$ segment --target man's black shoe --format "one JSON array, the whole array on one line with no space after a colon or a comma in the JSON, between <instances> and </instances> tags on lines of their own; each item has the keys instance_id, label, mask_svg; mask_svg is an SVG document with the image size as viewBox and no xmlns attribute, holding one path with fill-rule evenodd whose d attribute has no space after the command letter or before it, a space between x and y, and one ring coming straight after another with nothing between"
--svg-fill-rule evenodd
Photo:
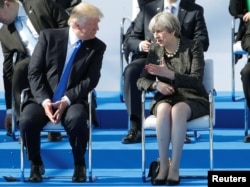
<instances>
[{"instance_id":1,"label":"man's black shoe","mask_svg":"<svg viewBox=\"0 0 250 187\"><path fill-rule=\"evenodd\" d=\"M31 167L30 176L28 179L29 182L42 182L42 176L40 172L40 166L36 165L32 165Z\"/></svg>"},{"instance_id":2,"label":"man's black shoe","mask_svg":"<svg viewBox=\"0 0 250 187\"><path fill-rule=\"evenodd\" d=\"M186 144L190 144L191 142L191 141L190 137L186 134L186 136L184 142Z\"/></svg>"},{"instance_id":3,"label":"man's black shoe","mask_svg":"<svg viewBox=\"0 0 250 187\"><path fill-rule=\"evenodd\" d=\"M11 137L12 135L12 130L13 129L9 128L6 133L6 135Z\"/></svg>"},{"instance_id":4,"label":"man's black shoe","mask_svg":"<svg viewBox=\"0 0 250 187\"><path fill-rule=\"evenodd\" d=\"M80 165L76 165L74 169L74 173L72 178L72 182L86 182L86 177L87 179L86 174L86 170L85 166Z\"/></svg>"},{"instance_id":5,"label":"man's black shoe","mask_svg":"<svg viewBox=\"0 0 250 187\"><path fill-rule=\"evenodd\" d=\"M57 142L62 140L62 136L60 132L49 132L48 135L48 140L52 142Z\"/></svg>"},{"instance_id":6,"label":"man's black shoe","mask_svg":"<svg viewBox=\"0 0 250 187\"><path fill-rule=\"evenodd\" d=\"M133 129L131 129L127 132L129 133L122 139L122 143L124 144L128 144L137 143L141 142L141 135L140 131L137 131Z\"/></svg>"},{"instance_id":7,"label":"man's black shoe","mask_svg":"<svg viewBox=\"0 0 250 187\"><path fill-rule=\"evenodd\" d=\"M246 143L250 143L250 135L246 135L248 136L245 136L244 141Z\"/></svg>"},{"instance_id":8,"label":"man's black shoe","mask_svg":"<svg viewBox=\"0 0 250 187\"><path fill-rule=\"evenodd\" d=\"M43 175L45 174L45 170L44 165L39 165L39 172L42 176Z\"/></svg>"}]
</instances>

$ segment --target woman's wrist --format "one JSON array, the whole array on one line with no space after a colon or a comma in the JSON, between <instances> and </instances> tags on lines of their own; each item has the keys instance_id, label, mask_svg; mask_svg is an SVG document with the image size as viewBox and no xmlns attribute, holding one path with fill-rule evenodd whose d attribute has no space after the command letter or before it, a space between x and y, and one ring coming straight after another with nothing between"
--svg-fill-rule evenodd
<instances>
[{"instance_id":1,"label":"woman's wrist","mask_svg":"<svg viewBox=\"0 0 250 187\"><path fill-rule=\"evenodd\" d=\"M159 81L157 79L153 84L152 86L154 90L157 90L158 84Z\"/></svg>"}]
</instances>

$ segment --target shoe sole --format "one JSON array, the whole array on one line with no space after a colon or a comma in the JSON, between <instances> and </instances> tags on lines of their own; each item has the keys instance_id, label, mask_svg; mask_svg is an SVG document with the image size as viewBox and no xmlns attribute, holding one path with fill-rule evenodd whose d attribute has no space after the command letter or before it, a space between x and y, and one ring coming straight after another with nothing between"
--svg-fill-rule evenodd
<instances>
[{"instance_id":1,"label":"shoe sole","mask_svg":"<svg viewBox=\"0 0 250 187\"><path fill-rule=\"evenodd\" d=\"M141 143L141 140L139 140L131 142L121 141L121 143L126 144L130 144Z\"/></svg>"}]
</instances>

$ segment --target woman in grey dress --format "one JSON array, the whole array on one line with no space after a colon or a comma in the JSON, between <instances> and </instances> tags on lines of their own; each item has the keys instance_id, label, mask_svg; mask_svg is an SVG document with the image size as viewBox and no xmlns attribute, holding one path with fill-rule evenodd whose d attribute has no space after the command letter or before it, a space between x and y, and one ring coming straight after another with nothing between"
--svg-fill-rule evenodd
<instances>
[{"instance_id":1,"label":"woman in grey dress","mask_svg":"<svg viewBox=\"0 0 250 187\"><path fill-rule=\"evenodd\" d=\"M160 164L160 170L157 177L152 182L153 185L177 185L180 183L179 172L180 163L183 146L186 133L186 127L187 121L205 115L209 114L209 108L208 95L202 83L205 61L202 46L198 41L193 41L180 36L180 25L178 19L169 13L163 12L154 16L150 22L149 29L154 35L156 42L151 45L146 64L137 83L139 90L156 91L156 93L151 104L150 113L156 115L156 131L158 144ZM168 165L169 151L170 142L172 145L172 159L171 166Z\"/></svg>"}]
</instances>

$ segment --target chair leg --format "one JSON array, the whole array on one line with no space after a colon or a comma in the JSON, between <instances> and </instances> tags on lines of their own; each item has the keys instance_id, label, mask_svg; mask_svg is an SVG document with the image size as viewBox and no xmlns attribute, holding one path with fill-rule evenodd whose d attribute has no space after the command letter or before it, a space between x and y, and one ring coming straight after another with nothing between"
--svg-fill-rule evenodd
<instances>
[{"instance_id":1,"label":"chair leg","mask_svg":"<svg viewBox=\"0 0 250 187\"><path fill-rule=\"evenodd\" d=\"M93 182L94 178L93 180L92 171L92 128L90 124L89 131L89 135L88 150L88 160L89 158L88 163L88 174L89 182Z\"/></svg>"},{"instance_id":2,"label":"chair leg","mask_svg":"<svg viewBox=\"0 0 250 187\"><path fill-rule=\"evenodd\" d=\"M25 182L24 167L24 146L22 138L20 137L21 150L20 153L21 154L20 157L20 164L21 172L21 176L19 177L21 177L20 181L21 179L21 182Z\"/></svg>"},{"instance_id":3,"label":"chair leg","mask_svg":"<svg viewBox=\"0 0 250 187\"><path fill-rule=\"evenodd\" d=\"M88 175L89 182L92 182L96 180L96 178L97 177L93 176L92 171L92 93L94 91L89 92L88 96L89 112L89 118L88 122L89 134L88 151L88 171L89 177Z\"/></svg>"},{"instance_id":4,"label":"chair leg","mask_svg":"<svg viewBox=\"0 0 250 187\"><path fill-rule=\"evenodd\" d=\"M249 111L246 100L245 102L244 113L244 136L245 134L244 141L245 143L249 143L250 141L250 136L248 132L248 119Z\"/></svg>"}]
</instances>

